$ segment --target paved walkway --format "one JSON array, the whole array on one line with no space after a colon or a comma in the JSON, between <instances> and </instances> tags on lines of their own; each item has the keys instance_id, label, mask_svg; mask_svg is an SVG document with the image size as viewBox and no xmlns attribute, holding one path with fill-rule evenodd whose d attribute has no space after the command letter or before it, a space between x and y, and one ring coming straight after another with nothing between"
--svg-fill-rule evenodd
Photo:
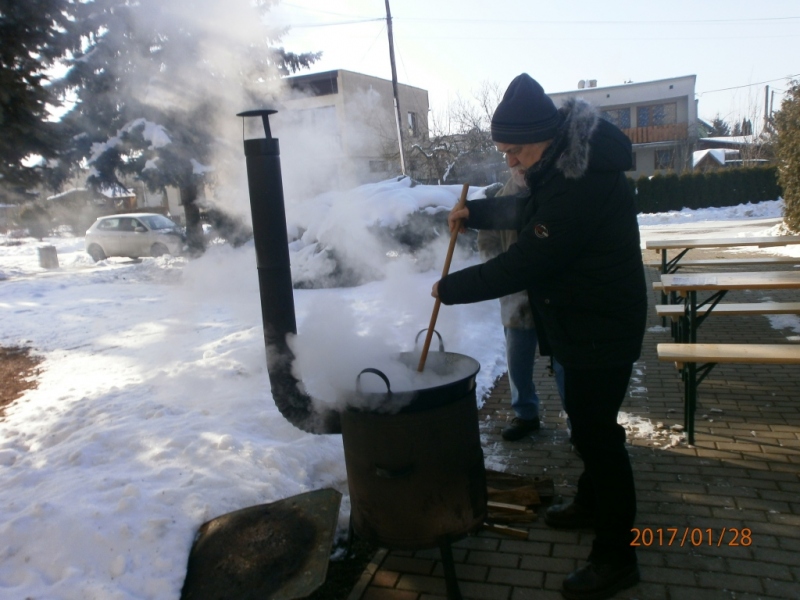
<instances>
[{"instance_id":1,"label":"paved walkway","mask_svg":"<svg viewBox=\"0 0 800 600\"><path fill-rule=\"evenodd\" d=\"M682 384L673 365L657 361L655 344L671 340L652 309L658 297L652 293L649 327L623 410L628 415L629 449L636 480L638 504L637 525L653 543L638 550L642 582L614 598L646 600L743 600L800 599L800 373L796 367L779 365L718 365L700 386L696 428L696 446L690 447L668 428L682 422ZM466 599L496 600L557 599L564 576L582 564L590 549L592 532L563 532L547 528L541 517L529 526L527 541L484 532L453 544L459 588ZM538 360L535 379L543 402L543 430L519 442L503 442L499 432L510 417L508 379L501 378L481 411L481 430L487 467L518 474L551 476L555 481L556 497L571 498L583 463L570 449L554 381L545 374L546 360ZM438 550L407 552L381 550L347 600L445 600L445 584ZM800 333L772 327L766 317L722 317L708 319L699 332L699 341L780 343L800 340ZM796 300L791 292L730 293L725 301ZM649 280L658 280L657 271L648 268ZM669 528L679 530L675 541ZM740 531L736 547L734 529Z\"/></svg>"}]
</instances>

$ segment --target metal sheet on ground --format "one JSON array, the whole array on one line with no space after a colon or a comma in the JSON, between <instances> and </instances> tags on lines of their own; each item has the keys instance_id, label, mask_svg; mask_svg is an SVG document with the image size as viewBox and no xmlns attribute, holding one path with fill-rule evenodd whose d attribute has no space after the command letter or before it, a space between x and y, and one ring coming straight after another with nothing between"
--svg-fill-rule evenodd
<instances>
[{"instance_id":1,"label":"metal sheet on ground","mask_svg":"<svg viewBox=\"0 0 800 600\"><path fill-rule=\"evenodd\" d=\"M201 526L191 550L181 600L204 600L210 598L217 600L290 600L306 597L325 581L331 549L338 519L341 494L334 489L322 489L298 495L269 504L250 507L212 519Z\"/></svg>"}]
</instances>

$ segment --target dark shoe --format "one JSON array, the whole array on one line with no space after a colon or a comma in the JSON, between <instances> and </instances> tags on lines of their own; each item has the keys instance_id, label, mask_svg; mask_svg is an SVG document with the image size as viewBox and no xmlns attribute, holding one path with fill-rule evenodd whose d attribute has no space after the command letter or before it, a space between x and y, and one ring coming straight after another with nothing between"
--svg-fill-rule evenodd
<instances>
[{"instance_id":1,"label":"dark shoe","mask_svg":"<svg viewBox=\"0 0 800 600\"><path fill-rule=\"evenodd\" d=\"M534 419L528 420L515 417L509 426L503 429L502 434L503 439L509 441L516 441L526 436L533 431L538 431L540 428L540 423L538 417Z\"/></svg>"},{"instance_id":2,"label":"dark shoe","mask_svg":"<svg viewBox=\"0 0 800 600\"><path fill-rule=\"evenodd\" d=\"M581 529L594 527L594 515L592 511L574 502L567 504L560 504L554 505L548 508L545 513L545 522L549 527L559 529Z\"/></svg>"},{"instance_id":3,"label":"dark shoe","mask_svg":"<svg viewBox=\"0 0 800 600\"><path fill-rule=\"evenodd\" d=\"M611 597L617 592L637 584L640 580L640 574L636 562L621 565L607 564L597 564L591 562L567 576L562 585L562 595L569 600L603 600Z\"/></svg>"}]
</instances>

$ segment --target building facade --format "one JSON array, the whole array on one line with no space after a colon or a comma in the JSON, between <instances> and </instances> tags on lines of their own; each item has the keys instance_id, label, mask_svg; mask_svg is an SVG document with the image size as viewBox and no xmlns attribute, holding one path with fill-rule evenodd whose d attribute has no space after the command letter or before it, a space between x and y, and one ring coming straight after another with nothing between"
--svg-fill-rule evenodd
<instances>
[{"instance_id":1,"label":"building facade","mask_svg":"<svg viewBox=\"0 0 800 600\"><path fill-rule=\"evenodd\" d=\"M340 188L377 181L401 174L396 114L392 84L389 80L344 70L335 70L316 74L302 75L284 78L287 88L281 100L283 106L273 119L275 135L280 137L285 171L288 153L295 152L312 159L318 167L326 170L326 180L330 186ZM398 92L402 131L406 145L427 140L429 103L427 90L398 83Z\"/></svg>"},{"instance_id":2,"label":"building facade","mask_svg":"<svg viewBox=\"0 0 800 600\"><path fill-rule=\"evenodd\" d=\"M579 83L579 90L548 94L559 107L569 97L581 97L598 108L602 116L619 127L633 141L634 165L628 175L634 178L673 171L682 172L692 168L692 154L698 137L697 124L697 102L695 98L696 75L691 75L674 78L597 88L594 81Z\"/></svg>"}]
</instances>

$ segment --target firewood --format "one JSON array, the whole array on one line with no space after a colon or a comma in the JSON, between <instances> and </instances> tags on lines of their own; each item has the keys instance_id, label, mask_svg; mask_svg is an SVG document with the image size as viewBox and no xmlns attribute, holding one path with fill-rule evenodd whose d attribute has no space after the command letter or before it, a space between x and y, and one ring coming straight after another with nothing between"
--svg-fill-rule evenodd
<instances>
[{"instance_id":1,"label":"firewood","mask_svg":"<svg viewBox=\"0 0 800 600\"><path fill-rule=\"evenodd\" d=\"M517 513L524 513L528 510L525 505L513 504L506 503L489 500L487 503L487 507L488 507L490 511L508 512Z\"/></svg>"},{"instance_id":2,"label":"firewood","mask_svg":"<svg viewBox=\"0 0 800 600\"><path fill-rule=\"evenodd\" d=\"M512 523L529 523L534 521L537 519L537 515L533 510L529 510L524 513L489 512L486 517L487 521L494 523L503 523L507 524Z\"/></svg>"},{"instance_id":3,"label":"firewood","mask_svg":"<svg viewBox=\"0 0 800 600\"><path fill-rule=\"evenodd\" d=\"M504 525L489 523L485 522L482 527L489 531L520 539L527 539L528 535L528 531L526 530L512 528Z\"/></svg>"},{"instance_id":4,"label":"firewood","mask_svg":"<svg viewBox=\"0 0 800 600\"><path fill-rule=\"evenodd\" d=\"M491 487L487 487L488 496L491 501L524 506L537 506L541 504L541 499L539 494L534 486L526 486L513 489L498 489Z\"/></svg>"}]
</instances>

